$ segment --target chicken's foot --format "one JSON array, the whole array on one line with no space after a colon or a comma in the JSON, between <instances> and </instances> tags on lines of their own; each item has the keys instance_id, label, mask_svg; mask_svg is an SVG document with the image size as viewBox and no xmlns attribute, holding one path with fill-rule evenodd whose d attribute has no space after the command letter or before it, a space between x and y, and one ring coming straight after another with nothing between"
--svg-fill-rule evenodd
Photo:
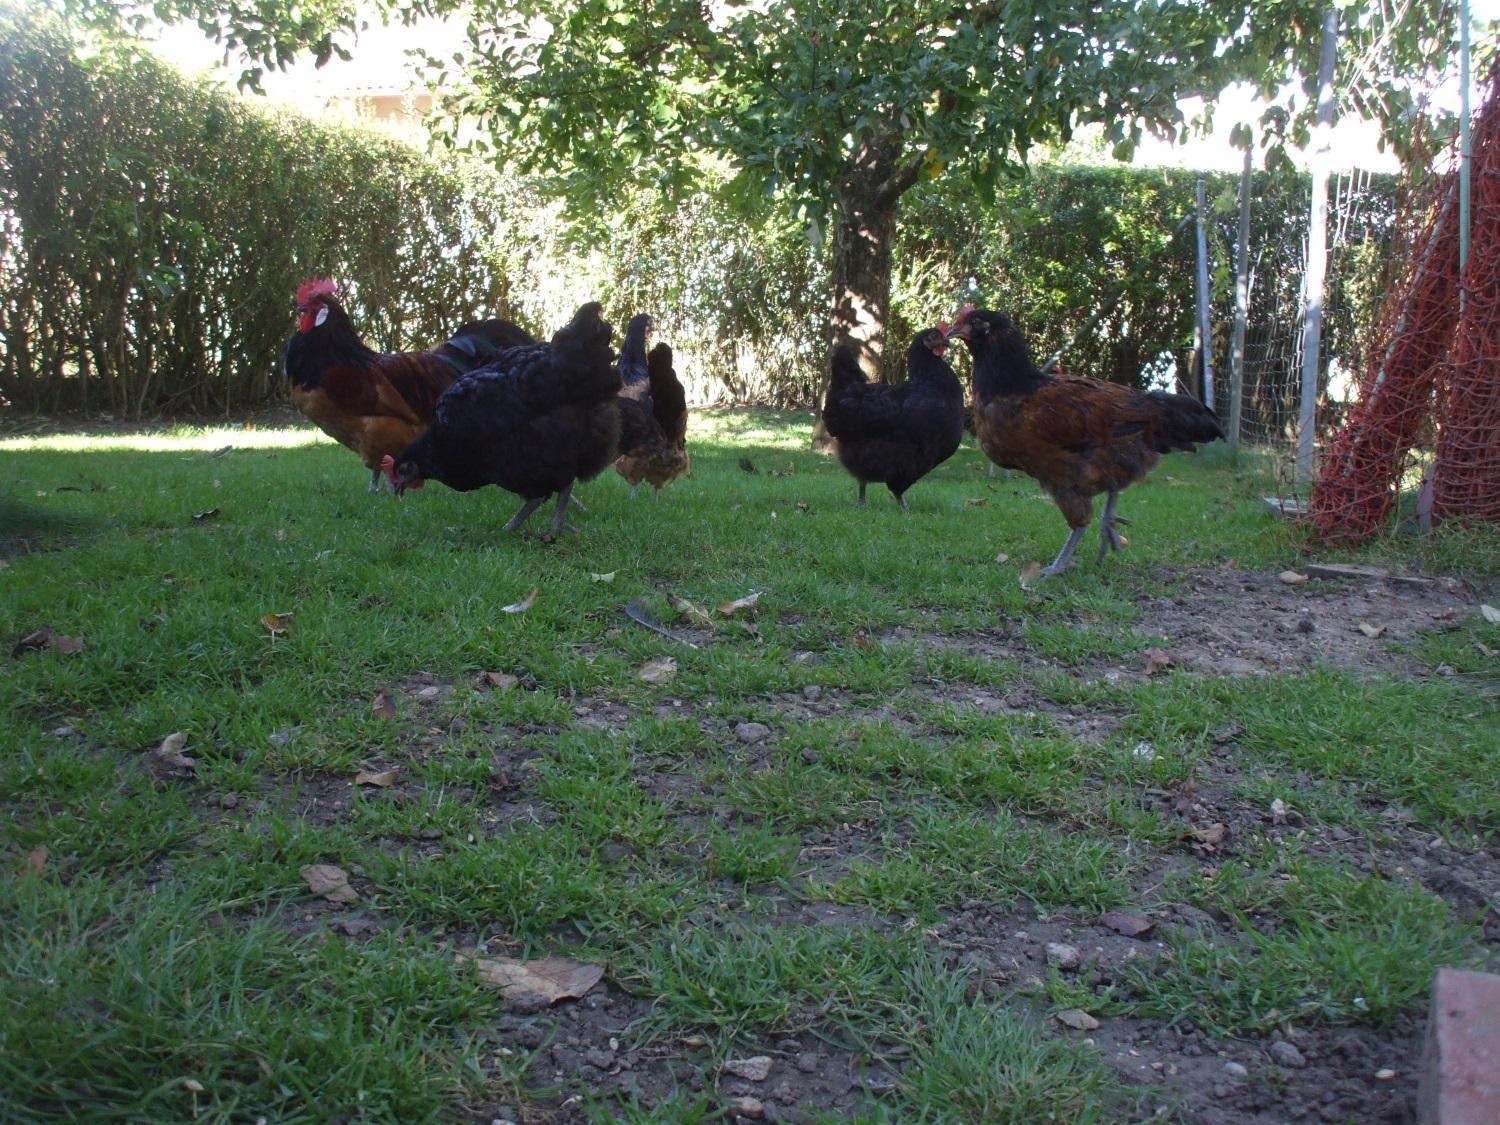
<instances>
[{"instance_id":1,"label":"chicken's foot","mask_svg":"<svg viewBox=\"0 0 1500 1125\"><path fill-rule=\"evenodd\" d=\"M568 484L559 493L551 528L554 535L559 535L565 530L576 530L566 523L565 519L571 498L572 485Z\"/></svg>"},{"instance_id":2,"label":"chicken's foot","mask_svg":"<svg viewBox=\"0 0 1500 1125\"><path fill-rule=\"evenodd\" d=\"M859 484L857 506L863 507L866 503L866 482L860 480Z\"/></svg>"},{"instance_id":3,"label":"chicken's foot","mask_svg":"<svg viewBox=\"0 0 1500 1125\"><path fill-rule=\"evenodd\" d=\"M1102 561L1108 552L1121 550L1127 541L1116 531L1116 525L1130 526L1130 521L1113 513L1118 499L1118 492L1111 492L1100 518L1100 546L1096 561Z\"/></svg>"},{"instance_id":4,"label":"chicken's foot","mask_svg":"<svg viewBox=\"0 0 1500 1125\"><path fill-rule=\"evenodd\" d=\"M628 497L633 500L636 496L641 482L637 480L632 486Z\"/></svg>"},{"instance_id":5,"label":"chicken's foot","mask_svg":"<svg viewBox=\"0 0 1500 1125\"><path fill-rule=\"evenodd\" d=\"M503 526L503 531L508 532L515 531L521 527L532 514L543 502L546 497L527 499L520 510Z\"/></svg>"},{"instance_id":6,"label":"chicken's foot","mask_svg":"<svg viewBox=\"0 0 1500 1125\"><path fill-rule=\"evenodd\" d=\"M1078 544L1086 530L1087 525L1073 528L1066 542L1056 558L1040 572L1040 577L1051 577L1062 573L1069 565Z\"/></svg>"},{"instance_id":7,"label":"chicken's foot","mask_svg":"<svg viewBox=\"0 0 1500 1125\"><path fill-rule=\"evenodd\" d=\"M372 492L383 491L389 486L389 482L380 468L375 468L372 472L368 491Z\"/></svg>"}]
</instances>

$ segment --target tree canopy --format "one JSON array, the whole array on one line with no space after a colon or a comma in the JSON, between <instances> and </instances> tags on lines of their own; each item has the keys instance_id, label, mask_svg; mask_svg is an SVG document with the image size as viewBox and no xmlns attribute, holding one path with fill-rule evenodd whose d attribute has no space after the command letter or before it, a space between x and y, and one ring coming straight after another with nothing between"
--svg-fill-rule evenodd
<instances>
[{"instance_id":1,"label":"tree canopy","mask_svg":"<svg viewBox=\"0 0 1500 1125\"><path fill-rule=\"evenodd\" d=\"M604 207L628 184L681 192L717 163L741 199L769 199L806 217L816 240L831 227L832 335L862 345L867 368L881 351L898 202L921 177L964 176L990 194L1001 176L1020 172L1035 146L1063 143L1082 125L1100 124L1118 156L1127 158L1145 131L1182 135L1189 129L1178 102L1188 94L1211 96L1234 80L1251 80L1264 91L1314 83L1324 3L1308 0L569 0L375 0L387 19L442 14L467 22L467 46L451 58L428 60L446 94L452 140L460 118L481 125L477 147L499 164L558 175L574 210ZM1338 85L1344 109L1410 129L1411 81L1439 71L1452 60L1456 33L1452 9L1420 0L1337 0L1345 39ZM161 0L152 5L60 0L86 19L192 18L248 63L247 80L306 51L323 60L348 51L360 17L351 0ZM1270 139L1305 137L1308 115L1271 115Z\"/></svg>"}]
</instances>

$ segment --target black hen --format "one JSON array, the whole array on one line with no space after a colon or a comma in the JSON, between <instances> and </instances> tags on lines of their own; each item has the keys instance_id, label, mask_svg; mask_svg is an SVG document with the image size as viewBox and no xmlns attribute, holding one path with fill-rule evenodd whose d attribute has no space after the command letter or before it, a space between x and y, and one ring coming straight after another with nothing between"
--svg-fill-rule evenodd
<instances>
[{"instance_id":1,"label":"black hen","mask_svg":"<svg viewBox=\"0 0 1500 1125\"><path fill-rule=\"evenodd\" d=\"M525 503L504 529L516 530L550 494L559 495L552 530L560 533L574 481L591 479L611 463L616 454L620 425L617 400L621 380L610 343L611 332L598 303L583 304L572 320L546 343L506 349L489 365L459 378L438 399L431 428L398 456L385 458L384 466L398 494L430 477L462 492L493 484L524 497Z\"/></svg>"},{"instance_id":2,"label":"black hen","mask_svg":"<svg viewBox=\"0 0 1500 1125\"><path fill-rule=\"evenodd\" d=\"M632 317L628 324L619 360L622 382L622 394L628 397L636 397L649 391L649 381L647 343L654 330L652 318L647 314L641 313Z\"/></svg>"},{"instance_id":3,"label":"black hen","mask_svg":"<svg viewBox=\"0 0 1500 1125\"><path fill-rule=\"evenodd\" d=\"M822 413L828 431L836 440L839 462L859 481L859 504L864 504L867 482L885 482L902 509L908 508L903 494L914 483L952 455L962 440L965 426L964 396L961 384L943 356L946 349L945 329L936 326L917 335L908 351L908 381L899 388L867 382L851 348L841 346L833 352L831 381Z\"/></svg>"}]
</instances>

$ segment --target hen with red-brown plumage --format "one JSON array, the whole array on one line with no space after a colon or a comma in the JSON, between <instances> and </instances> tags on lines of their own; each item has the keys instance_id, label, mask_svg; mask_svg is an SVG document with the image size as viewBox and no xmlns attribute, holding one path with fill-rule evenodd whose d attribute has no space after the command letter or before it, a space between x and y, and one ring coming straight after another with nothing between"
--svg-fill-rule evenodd
<instances>
[{"instance_id":1,"label":"hen with red-brown plumage","mask_svg":"<svg viewBox=\"0 0 1500 1125\"><path fill-rule=\"evenodd\" d=\"M690 464L686 448L688 412L684 390L673 366L672 348L660 342L647 355L646 342L653 328L649 316L639 313L629 324L619 363L622 380L619 402L621 434L615 469L631 486L632 499L643 480L651 483L659 500L661 488L672 479L689 472Z\"/></svg>"},{"instance_id":2,"label":"hen with red-brown plumage","mask_svg":"<svg viewBox=\"0 0 1500 1125\"><path fill-rule=\"evenodd\" d=\"M532 336L507 320L491 319L465 324L450 339L429 350L405 353L381 353L367 347L355 331L330 278L314 278L302 283L297 292L298 329L284 347L283 364L292 402L300 412L336 441L357 453L372 473L370 489L379 487L382 457L402 451L427 429L438 397L460 375L488 363L505 348L534 343Z\"/></svg>"},{"instance_id":3,"label":"hen with red-brown plumage","mask_svg":"<svg viewBox=\"0 0 1500 1125\"><path fill-rule=\"evenodd\" d=\"M1189 396L1156 391L1143 392L1127 386L1078 377L1053 377L1037 369L1022 334L1004 313L964 308L949 334L965 340L974 359L974 428L977 441L994 464L1021 471L1037 480L1058 506L1072 530L1063 548L1042 574L1056 575L1066 568L1093 515L1094 496L1108 494L1100 522L1100 558L1124 544L1114 526L1128 522L1114 514L1119 491L1143 479L1166 452L1185 451L1224 436L1214 412Z\"/></svg>"}]
</instances>

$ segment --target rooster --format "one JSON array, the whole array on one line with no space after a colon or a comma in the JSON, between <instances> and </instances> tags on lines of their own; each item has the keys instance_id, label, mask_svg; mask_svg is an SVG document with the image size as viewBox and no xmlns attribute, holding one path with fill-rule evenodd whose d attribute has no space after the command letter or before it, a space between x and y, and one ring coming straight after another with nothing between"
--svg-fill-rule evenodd
<instances>
[{"instance_id":1,"label":"rooster","mask_svg":"<svg viewBox=\"0 0 1500 1125\"><path fill-rule=\"evenodd\" d=\"M1036 479L1061 510L1072 531L1058 555L1041 573L1049 577L1065 570L1093 516L1094 496L1104 492L1108 497L1100 521L1099 559L1124 545L1115 525L1129 523L1114 513L1120 490L1143 479L1165 453L1192 448L1224 436L1215 414L1192 397L1157 391L1146 393L1122 385L1075 377L1056 378L1039 371L1019 330L1003 313L964 307L949 334L965 340L974 360L975 435L986 455L1001 468L1016 469Z\"/></svg>"},{"instance_id":2,"label":"rooster","mask_svg":"<svg viewBox=\"0 0 1500 1125\"><path fill-rule=\"evenodd\" d=\"M837 458L859 482L858 504L863 505L868 481L884 482L902 509L907 509L906 489L952 455L962 440L966 422L963 388L943 356L947 346L946 325L919 332L907 353L908 381L899 387L867 382L851 347L837 347L831 359L832 375L822 414L829 434L837 440Z\"/></svg>"},{"instance_id":3,"label":"rooster","mask_svg":"<svg viewBox=\"0 0 1500 1125\"><path fill-rule=\"evenodd\" d=\"M382 466L397 497L431 477L460 492L495 484L524 498L524 504L503 530L514 531L554 492L558 498L551 531L561 533L574 481L591 479L611 463L616 455L620 430L618 395L621 383L611 344L611 330L597 302L583 304L570 323L557 331L550 342L506 349L484 367L459 377L437 400L431 427L408 447L383 459Z\"/></svg>"},{"instance_id":4,"label":"rooster","mask_svg":"<svg viewBox=\"0 0 1500 1125\"><path fill-rule=\"evenodd\" d=\"M620 360L622 384L619 400L621 435L615 470L631 484L631 497L635 497L642 479L651 482L658 500L662 486L691 468L685 447L687 412L685 393L673 367L673 352L665 343L659 344L646 356L644 343L651 330L650 318L641 313L630 322Z\"/></svg>"},{"instance_id":5,"label":"rooster","mask_svg":"<svg viewBox=\"0 0 1500 1125\"><path fill-rule=\"evenodd\" d=\"M437 397L460 375L486 363L505 348L534 343L533 337L512 323L497 319L467 323L448 341L428 351L388 354L377 352L366 346L356 333L330 279L317 277L304 282L297 291L298 329L284 347L283 364L294 406L332 438L357 453L372 472L370 490L380 487L382 458L406 448L428 427Z\"/></svg>"}]
</instances>

